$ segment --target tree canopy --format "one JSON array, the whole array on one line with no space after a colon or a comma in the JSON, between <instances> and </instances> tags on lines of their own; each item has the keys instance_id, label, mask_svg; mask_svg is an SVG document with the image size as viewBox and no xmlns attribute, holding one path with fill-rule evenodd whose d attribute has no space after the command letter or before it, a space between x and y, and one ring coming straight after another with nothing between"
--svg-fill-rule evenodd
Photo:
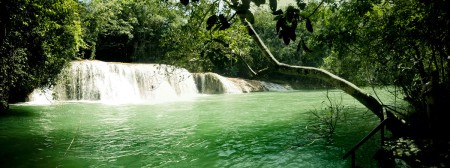
<instances>
[{"instance_id":1,"label":"tree canopy","mask_svg":"<svg viewBox=\"0 0 450 168\"><path fill-rule=\"evenodd\" d=\"M371 110L382 119L384 114L380 109L386 109L389 114L408 115L408 124L412 124L417 133L429 136L449 138L447 133L443 135L438 130L447 127L446 120L450 117L442 109L448 109L447 105L450 93L449 76L448 28L449 22L445 6L449 6L447 1L426 2L405 0L395 1L323 1L305 3L301 0L297 0L296 6L288 6L285 10L277 8L277 1L273 0L268 1L268 5L276 23L274 27L275 32L268 31L273 35L277 35L286 46L297 42L297 50L324 61L312 66L325 68L336 74L363 84L388 85L393 85L400 88L406 101L410 104L411 109L399 111L394 108L384 105L362 91L351 83L325 70L301 65L290 65L279 62L280 53L274 56L253 26L255 22L255 14L251 9L250 5L260 6L267 2L263 0L233 0L224 2L229 8L213 14L207 19L206 30L222 31L231 28L234 22L240 22L247 26L249 33L253 38L262 54L273 64L272 69L279 73L314 77L324 80L350 94ZM188 6L193 3L182 1L184 5Z\"/></svg>"},{"instance_id":2,"label":"tree canopy","mask_svg":"<svg viewBox=\"0 0 450 168\"><path fill-rule=\"evenodd\" d=\"M0 20L1 37L0 40L0 54L1 60L0 65L0 110L4 110L8 106L8 102L13 102L22 101L34 88L49 84L68 60L73 59L80 48L85 45L82 39L82 35L80 17L78 13L78 4L71 0L51 0L47 1L31 0L13 0L0 2L0 7L2 12Z\"/></svg>"},{"instance_id":3,"label":"tree canopy","mask_svg":"<svg viewBox=\"0 0 450 168\"><path fill-rule=\"evenodd\" d=\"M448 0L431 1L409 0L387 1L363 1L355 0L337 1L329 0L307 1L297 0L287 4L280 5L283 1L271 0L204 0L158 1L120 0L102 1L98 0L82 1L60 0L44 1L20 0L0 2L2 12L0 25L2 29L0 55L2 57L0 98L3 110L11 102L21 101L34 88L50 84L67 61L78 59L98 59L106 61L163 63L184 67L194 72L213 71L227 76L250 77L258 77L269 74L271 78L279 78L280 69L274 68L274 62L299 68L304 67L313 67L348 80L340 85L351 82L358 85L393 85L399 88L410 105L412 113L398 112L414 116L411 122L423 122L422 118L428 118L428 122L440 123L449 116L438 109L449 109L445 105L449 100L449 47L448 28L450 23L447 10ZM305 70L302 76L311 76L310 72ZM276 62L265 56L271 53ZM256 32L261 42L252 37Z\"/></svg>"}]
</instances>

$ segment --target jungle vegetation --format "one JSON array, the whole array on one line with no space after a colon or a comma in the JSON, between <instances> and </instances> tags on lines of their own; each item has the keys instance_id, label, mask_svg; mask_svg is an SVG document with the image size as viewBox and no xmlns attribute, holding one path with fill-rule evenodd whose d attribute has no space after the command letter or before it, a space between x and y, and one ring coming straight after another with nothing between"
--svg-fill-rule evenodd
<instances>
[{"instance_id":1,"label":"jungle vegetation","mask_svg":"<svg viewBox=\"0 0 450 168\"><path fill-rule=\"evenodd\" d=\"M160 63L176 65L194 72L212 71L227 76L250 78L266 77L275 78L281 74L286 78L291 75L316 78L344 91L354 97L381 118L388 113L403 118L415 133L437 139L448 138L450 91L449 72L450 54L448 1L398 0L394 1L378 0L373 1L349 0L315 0L309 1L297 0L287 4L280 4L285 1L269 0L184 0L179 1L163 0L86 0L82 1L70 0L9 0L0 2L1 17L0 22L0 110L4 111L10 103L22 101L34 88L51 85L55 77L70 60L97 59L106 61ZM396 86L410 106L403 110L395 110L355 86Z\"/></svg>"}]
</instances>

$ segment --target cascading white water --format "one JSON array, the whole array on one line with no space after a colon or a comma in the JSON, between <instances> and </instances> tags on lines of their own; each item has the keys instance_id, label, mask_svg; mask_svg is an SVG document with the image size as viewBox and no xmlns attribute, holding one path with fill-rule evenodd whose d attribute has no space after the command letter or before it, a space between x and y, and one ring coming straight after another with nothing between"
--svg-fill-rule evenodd
<instances>
[{"instance_id":1,"label":"cascading white water","mask_svg":"<svg viewBox=\"0 0 450 168\"><path fill-rule=\"evenodd\" d=\"M137 102L157 102L173 100L182 97L189 97L197 94L197 90L192 76L187 70L168 65L152 64L137 64L115 63L110 63L98 61L73 61L70 66L62 71L56 85L52 87L53 97L54 100L65 101L72 100L93 101L130 103Z\"/></svg>"},{"instance_id":2,"label":"cascading white water","mask_svg":"<svg viewBox=\"0 0 450 168\"><path fill-rule=\"evenodd\" d=\"M260 82L263 86L265 88L269 91L284 91L293 90L291 86L287 85L282 85L268 82L260 81Z\"/></svg>"},{"instance_id":3,"label":"cascading white water","mask_svg":"<svg viewBox=\"0 0 450 168\"><path fill-rule=\"evenodd\" d=\"M199 93L206 94L212 94L235 93L247 93L251 92L272 91L284 91L293 90L289 85L285 86L278 84L267 82L252 80L248 80L236 78L227 78L214 73L196 73L193 74Z\"/></svg>"},{"instance_id":4,"label":"cascading white water","mask_svg":"<svg viewBox=\"0 0 450 168\"><path fill-rule=\"evenodd\" d=\"M197 88L200 93L207 94L214 94L233 93L243 93L242 88L241 88L237 85L231 81L229 79L214 73L195 73L194 75L193 73L197 86Z\"/></svg>"},{"instance_id":5,"label":"cascading white water","mask_svg":"<svg viewBox=\"0 0 450 168\"><path fill-rule=\"evenodd\" d=\"M50 88L42 89L36 89L33 93L29 95L29 102L40 104L47 104L53 101L92 101L128 103L155 102L162 102L191 97L198 95L198 93L205 94L240 93L245 93L257 91L274 91L291 90L291 88L272 83L250 80L246 80L235 78L227 78L214 73L201 73L191 74L185 69L168 65L156 64L142 64L116 63L97 61L73 61L67 68L63 69L55 85Z\"/></svg>"}]
</instances>

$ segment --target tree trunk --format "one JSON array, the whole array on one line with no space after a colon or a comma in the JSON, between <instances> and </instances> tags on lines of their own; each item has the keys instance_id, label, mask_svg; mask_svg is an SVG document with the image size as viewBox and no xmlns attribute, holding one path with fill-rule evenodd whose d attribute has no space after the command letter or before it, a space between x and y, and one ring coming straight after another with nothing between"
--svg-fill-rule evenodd
<instances>
[{"instance_id":1,"label":"tree trunk","mask_svg":"<svg viewBox=\"0 0 450 168\"><path fill-rule=\"evenodd\" d=\"M270 60L273 65L273 69L278 72L284 74L302 76L312 77L320 79L325 81L355 98L356 99L370 110L382 120L384 119L383 109L383 105L374 97L365 92L352 83L329 72L323 69L313 67L299 66L295 66L281 63L274 57L270 51L265 45L256 32L250 22L247 21L243 15L239 15L240 19L246 26L249 32L253 39L257 44L261 51L264 56Z\"/></svg>"}]
</instances>

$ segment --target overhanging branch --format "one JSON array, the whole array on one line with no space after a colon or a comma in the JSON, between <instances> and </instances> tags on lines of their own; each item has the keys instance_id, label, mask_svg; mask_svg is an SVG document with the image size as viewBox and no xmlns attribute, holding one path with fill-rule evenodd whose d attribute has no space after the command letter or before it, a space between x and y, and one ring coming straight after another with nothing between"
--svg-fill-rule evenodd
<instances>
[{"instance_id":1,"label":"overhanging branch","mask_svg":"<svg viewBox=\"0 0 450 168\"><path fill-rule=\"evenodd\" d=\"M295 66L281 63L275 58L254 29L250 22L247 21L243 15L239 15L240 20L244 23L254 41L255 41L262 52L263 56L269 59L269 60L273 65L275 70L279 72L279 73L291 75L312 77L320 79L329 83L337 88L342 90L346 93L353 97L365 106L370 110L382 120L384 119L383 111L383 107L381 103L375 98L356 86L352 83L329 72L323 69L313 67L299 66Z\"/></svg>"}]
</instances>

